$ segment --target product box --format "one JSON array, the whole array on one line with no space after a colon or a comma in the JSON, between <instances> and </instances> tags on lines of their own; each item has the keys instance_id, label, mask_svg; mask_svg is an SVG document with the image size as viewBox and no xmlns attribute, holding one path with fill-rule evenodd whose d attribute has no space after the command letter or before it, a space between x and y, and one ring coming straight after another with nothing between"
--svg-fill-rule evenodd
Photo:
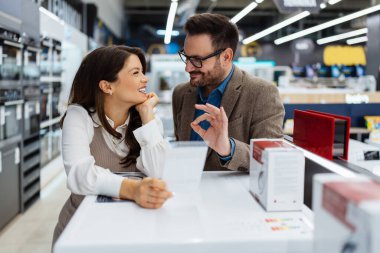
<instances>
[{"instance_id":1,"label":"product box","mask_svg":"<svg viewBox=\"0 0 380 253\"><path fill-rule=\"evenodd\" d=\"M251 139L250 148L250 191L252 194L267 211L294 211L301 210L303 206L304 178L305 159L302 151L287 143L280 139Z\"/></svg>"},{"instance_id":2,"label":"product box","mask_svg":"<svg viewBox=\"0 0 380 253\"><path fill-rule=\"evenodd\" d=\"M314 248L316 253L351 252L376 253L380 252L380 184L364 177L346 178L331 174L325 174L323 175L318 175L314 178L313 201L315 232L315 246Z\"/></svg>"}]
</instances>

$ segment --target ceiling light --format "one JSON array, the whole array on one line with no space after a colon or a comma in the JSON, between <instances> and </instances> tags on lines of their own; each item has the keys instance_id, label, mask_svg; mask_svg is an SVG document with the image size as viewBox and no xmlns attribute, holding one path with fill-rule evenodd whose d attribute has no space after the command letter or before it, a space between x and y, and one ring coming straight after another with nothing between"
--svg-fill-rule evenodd
<instances>
[{"instance_id":1,"label":"ceiling light","mask_svg":"<svg viewBox=\"0 0 380 253\"><path fill-rule=\"evenodd\" d=\"M342 0L330 0L327 2L331 5L333 5L341 1Z\"/></svg>"},{"instance_id":2,"label":"ceiling light","mask_svg":"<svg viewBox=\"0 0 380 253\"><path fill-rule=\"evenodd\" d=\"M368 29L367 28L364 28L360 29L353 31L337 35L324 38L317 40L317 44L321 45L324 44L348 38L364 34L368 33Z\"/></svg>"},{"instance_id":3,"label":"ceiling light","mask_svg":"<svg viewBox=\"0 0 380 253\"><path fill-rule=\"evenodd\" d=\"M248 44L261 38L267 36L267 35L272 33L299 20L304 18L309 15L310 15L310 12L309 11L305 11L296 15L277 24L264 30L245 39L243 41L244 44Z\"/></svg>"},{"instance_id":4,"label":"ceiling light","mask_svg":"<svg viewBox=\"0 0 380 253\"><path fill-rule=\"evenodd\" d=\"M277 45L296 39L307 35L324 29L328 28L332 26L346 22L359 17L364 16L369 14L380 10L380 4L360 11L329 21L313 27L306 29L290 35L275 40L275 44Z\"/></svg>"},{"instance_id":5,"label":"ceiling light","mask_svg":"<svg viewBox=\"0 0 380 253\"><path fill-rule=\"evenodd\" d=\"M321 3L320 5L320 9L323 9L327 7L326 3Z\"/></svg>"},{"instance_id":6,"label":"ceiling light","mask_svg":"<svg viewBox=\"0 0 380 253\"><path fill-rule=\"evenodd\" d=\"M263 2L265 0L257 0L255 1L259 4Z\"/></svg>"},{"instance_id":7,"label":"ceiling light","mask_svg":"<svg viewBox=\"0 0 380 253\"><path fill-rule=\"evenodd\" d=\"M160 29L159 29L156 31L157 35L164 35L166 34L166 30ZM179 36L179 31L175 30L172 30L171 36Z\"/></svg>"},{"instance_id":8,"label":"ceiling light","mask_svg":"<svg viewBox=\"0 0 380 253\"><path fill-rule=\"evenodd\" d=\"M351 45L360 43L368 41L368 37L366 36L362 36L364 37L361 37L350 39L346 41L348 45Z\"/></svg>"},{"instance_id":9,"label":"ceiling light","mask_svg":"<svg viewBox=\"0 0 380 253\"><path fill-rule=\"evenodd\" d=\"M254 2L253 2L247 6L230 20L232 23L236 23L237 22L246 15L250 12L255 8L259 5L258 4Z\"/></svg>"},{"instance_id":10,"label":"ceiling light","mask_svg":"<svg viewBox=\"0 0 380 253\"><path fill-rule=\"evenodd\" d=\"M177 0L173 0L171 3L169 12L167 21L165 37L164 38L164 42L165 44L169 44L171 40L172 30L175 16L176 12L176 11L178 4Z\"/></svg>"}]
</instances>

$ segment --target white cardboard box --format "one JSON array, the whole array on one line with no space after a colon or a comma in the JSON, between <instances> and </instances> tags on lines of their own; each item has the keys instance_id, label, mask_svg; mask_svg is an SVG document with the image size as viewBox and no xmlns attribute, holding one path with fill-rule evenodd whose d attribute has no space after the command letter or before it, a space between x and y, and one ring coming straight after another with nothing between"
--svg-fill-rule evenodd
<instances>
[{"instance_id":1,"label":"white cardboard box","mask_svg":"<svg viewBox=\"0 0 380 253\"><path fill-rule=\"evenodd\" d=\"M250 145L250 190L253 195L267 211L294 211L301 210L303 205L304 181L304 175L305 159L302 151L287 143L280 139L252 139Z\"/></svg>"},{"instance_id":2,"label":"white cardboard box","mask_svg":"<svg viewBox=\"0 0 380 253\"><path fill-rule=\"evenodd\" d=\"M333 174L322 174L314 176L313 185L313 202L315 231L314 252L319 253L351 252L360 253L376 253L380 252L380 185L367 178L360 176L353 178L346 178Z\"/></svg>"}]
</instances>

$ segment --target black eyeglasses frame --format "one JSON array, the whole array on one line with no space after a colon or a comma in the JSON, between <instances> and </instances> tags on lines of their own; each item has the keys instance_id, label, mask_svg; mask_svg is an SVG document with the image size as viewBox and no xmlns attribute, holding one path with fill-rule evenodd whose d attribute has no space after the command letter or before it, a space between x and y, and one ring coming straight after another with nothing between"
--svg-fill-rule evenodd
<instances>
[{"instance_id":1,"label":"black eyeglasses frame","mask_svg":"<svg viewBox=\"0 0 380 253\"><path fill-rule=\"evenodd\" d=\"M202 68L203 64L203 60L204 61L212 57L216 56L220 54L227 49L225 47L224 49L220 49L204 57L191 56L187 56L184 52L184 49L178 51L178 53L181 59L185 64L186 64L188 60L194 67L198 68ZM193 61L196 60L196 62ZM199 63L199 64L197 63L198 61Z\"/></svg>"}]
</instances>

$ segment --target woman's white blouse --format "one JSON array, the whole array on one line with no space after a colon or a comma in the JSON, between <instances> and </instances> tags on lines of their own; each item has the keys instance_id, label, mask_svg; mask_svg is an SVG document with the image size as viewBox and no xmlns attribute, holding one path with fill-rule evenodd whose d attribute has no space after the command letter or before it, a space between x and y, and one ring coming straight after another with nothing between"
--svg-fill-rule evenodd
<instances>
[{"instance_id":1,"label":"woman's white blouse","mask_svg":"<svg viewBox=\"0 0 380 253\"><path fill-rule=\"evenodd\" d=\"M67 111L62 130L62 151L63 161L67 177L67 186L70 191L77 194L86 195L96 195L100 194L115 197L119 197L119 193L123 177L113 174L109 169L100 167L95 164L95 160L90 151L90 147L94 134L94 127L100 127L98 115L93 114L91 118L85 109L79 105L69 105ZM157 117L145 125L132 132L141 147L140 155L137 159L137 168L150 177L161 177L165 156L165 152L168 146L167 142L163 137L163 128L162 123ZM124 143L125 132L129 119L115 130L122 134L122 139L117 139L110 135L106 130L102 129L103 136L108 147L114 152L121 156L126 156L129 151L128 146ZM113 123L111 119L107 118L108 121L113 128Z\"/></svg>"}]
</instances>

